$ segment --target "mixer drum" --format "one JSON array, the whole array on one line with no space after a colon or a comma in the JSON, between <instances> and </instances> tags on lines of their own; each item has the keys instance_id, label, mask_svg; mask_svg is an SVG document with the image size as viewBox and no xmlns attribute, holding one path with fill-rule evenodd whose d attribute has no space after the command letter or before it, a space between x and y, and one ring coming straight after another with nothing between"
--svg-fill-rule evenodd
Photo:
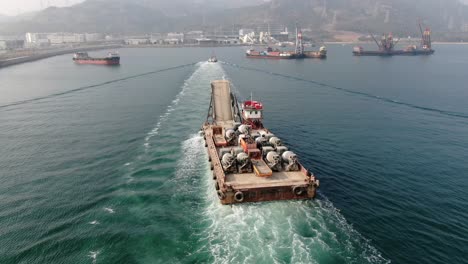
<instances>
[{"instance_id":1,"label":"mixer drum","mask_svg":"<svg viewBox=\"0 0 468 264\"><path fill-rule=\"evenodd\" d=\"M243 164L249 160L249 156L244 152L240 152L242 153L237 154L237 161L239 164Z\"/></svg>"},{"instance_id":2,"label":"mixer drum","mask_svg":"<svg viewBox=\"0 0 468 264\"><path fill-rule=\"evenodd\" d=\"M281 169L281 158L277 152L271 151L272 152L268 152L268 153L266 156L267 165L274 171L280 171Z\"/></svg>"},{"instance_id":3,"label":"mixer drum","mask_svg":"<svg viewBox=\"0 0 468 264\"><path fill-rule=\"evenodd\" d=\"M282 157L285 164L285 166L284 167L286 171L295 171L299 170L299 165L298 163L296 154L291 151L287 151L282 154Z\"/></svg>"},{"instance_id":4,"label":"mixer drum","mask_svg":"<svg viewBox=\"0 0 468 264\"><path fill-rule=\"evenodd\" d=\"M278 163L280 160L280 156L275 152L271 151L270 153L269 151L266 157L267 161L271 163Z\"/></svg>"},{"instance_id":5,"label":"mixer drum","mask_svg":"<svg viewBox=\"0 0 468 264\"><path fill-rule=\"evenodd\" d=\"M296 161L297 159L297 157L295 153L291 151L285 151L282 155L283 160L285 161L289 161L291 160Z\"/></svg>"},{"instance_id":6,"label":"mixer drum","mask_svg":"<svg viewBox=\"0 0 468 264\"><path fill-rule=\"evenodd\" d=\"M282 145L281 140L277 137L272 137L269 139L269 143L273 145L274 146L280 146Z\"/></svg>"},{"instance_id":7,"label":"mixer drum","mask_svg":"<svg viewBox=\"0 0 468 264\"><path fill-rule=\"evenodd\" d=\"M234 156L230 153L226 153L222 156L222 160L221 162L224 170L227 171L232 171L233 168L235 164L235 160Z\"/></svg>"},{"instance_id":8,"label":"mixer drum","mask_svg":"<svg viewBox=\"0 0 468 264\"><path fill-rule=\"evenodd\" d=\"M233 138L235 135L235 131L232 129L227 129L225 135L227 139L229 139Z\"/></svg>"},{"instance_id":9,"label":"mixer drum","mask_svg":"<svg viewBox=\"0 0 468 264\"><path fill-rule=\"evenodd\" d=\"M240 133L247 135L249 135L251 130L251 127L248 125L242 124L244 125L239 126L239 129L238 129Z\"/></svg>"}]
</instances>

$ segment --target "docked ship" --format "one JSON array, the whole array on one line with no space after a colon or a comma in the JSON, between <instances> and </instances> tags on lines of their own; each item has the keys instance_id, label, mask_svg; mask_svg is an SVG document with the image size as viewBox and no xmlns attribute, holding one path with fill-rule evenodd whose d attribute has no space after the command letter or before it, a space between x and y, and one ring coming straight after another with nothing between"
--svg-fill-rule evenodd
<instances>
[{"instance_id":1,"label":"docked ship","mask_svg":"<svg viewBox=\"0 0 468 264\"><path fill-rule=\"evenodd\" d=\"M353 55L358 56L393 56L404 55L408 56L417 55L431 55L435 52L432 48L431 41L431 30L427 27L423 32L421 24L419 24L421 35L421 43L420 47L413 45L408 46L402 50L395 50L395 46L396 46L399 40L394 40L392 33L388 34L389 35L384 34L379 41L372 35L371 36L374 41L378 46L378 50L372 51L368 51L364 50L361 46L354 47L353 51Z\"/></svg>"},{"instance_id":2,"label":"docked ship","mask_svg":"<svg viewBox=\"0 0 468 264\"><path fill-rule=\"evenodd\" d=\"M250 58L257 58L278 59L295 59L312 58L316 58L323 59L327 57L327 50L325 46L321 46L318 51L305 51L305 45L303 41L302 33L296 26L296 36L295 51L282 51L278 49L274 49L270 47L263 51L257 51L253 49L247 50L246 56Z\"/></svg>"},{"instance_id":3,"label":"docked ship","mask_svg":"<svg viewBox=\"0 0 468 264\"><path fill-rule=\"evenodd\" d=\"M120 63L120 58L119 54L114 52L110 52L107 56L102 58L98 58L90 57L87 52L79 52L74 54L73 59L74 62L80 64L87 64L108 65L119 65Z\"/></svg>"},{"instance_id":4,"label":"docked ship","mask_svg":"<svg viewBox=\"0 0 468 264\"><path fill-rule=\"evenodd\" d=\"M281 200L306 199L314 199L320 181L299 162L297 155L286 147L279 138L263 125L263 105L260 101L247 100L239 104L235 95L231 92L229 80L219 80L211 82L211 100L206 122L201 127L204 138L212 173L214 188L221 203L228 204Z\"/></svg>"}]
</instances>

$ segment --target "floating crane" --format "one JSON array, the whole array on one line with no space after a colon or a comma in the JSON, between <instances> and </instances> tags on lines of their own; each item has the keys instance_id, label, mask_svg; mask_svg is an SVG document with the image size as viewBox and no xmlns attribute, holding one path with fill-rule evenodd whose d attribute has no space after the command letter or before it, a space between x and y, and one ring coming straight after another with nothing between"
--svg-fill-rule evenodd
<instances>
[{"instance_id":1,"label":"floating crane","mask_svg":"<svg viewBox=\"0 0 468 264\"><path fill-rule=\"evenodd\" d=\"M420 48L415 45L409 46L402 50L395 50L396 45L398 44L399 40L394 40L392 33L388 34L383 34L381 40L379 41L375 38L373 34L370 35L379 48L377 51L365 51L361 46L355 47L354 46L353 53L356 56L383 56L406 55L430 55L435 52L431 46L431 32L429 28L423 31L422 28L421 23L419 23L419 27L421 34L421 44Z\"/></svg>"}]
</instances>

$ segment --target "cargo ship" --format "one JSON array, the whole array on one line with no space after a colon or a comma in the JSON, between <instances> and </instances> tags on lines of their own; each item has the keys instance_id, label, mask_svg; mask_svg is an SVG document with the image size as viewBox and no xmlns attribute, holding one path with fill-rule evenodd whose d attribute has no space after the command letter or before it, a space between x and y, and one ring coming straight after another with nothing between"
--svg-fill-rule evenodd
<instances>
[{"instance_id":1,"label":"cargo ship","mask_svg":"<svg viewBox=\"0 0 468 264\"><path fill-rule=\"evenodd\" d=\"M74 54L73 59L74 62L80 64L87 64L108 65L119 65L120 63L120 57L118 53L112 52L108 53L107 57L102 58L98 58L90 57L87 52L79 52Z\"/></svg>"},{"instance_id":2,"label":"cargo ship","mask_svg":"<svg viewBox=\"0 0 468 264\"><path fill-rule=\"evenodd\" d=\"M263 105L260 101L247 100L239 104L236 97L231 91L229 80L218 80L211 83L211 100L206 121L201 128L208 154L208 159L212 171L213 185L221 204L236 204L240 203L282 200L314 199L320 181L299 162L297 155L286 147L279 138L263 125Z\"/></svg>"},{"instance_id":3,"label":"cargo ship","mask_svg":"<svg viewBox=\"0 0 468 264\"><path fill-rule=\"evenodd\" d=\"M274 50L270 47L268 47L267 50L263 51L257 51L253 49L251 49L246 51L246 56L250 58L259 58L278 59L291 59L295 58L294 54L290 52L284 52L277 49L274 49Z\"/></svg>"},{"instance_id":4,"label":"cargo ship","mask_svg":"<svg viewBox=\"0 0 468 264\"><path fill-rule=\"evenodd\" d=\"M371 34L372 38L377 45L379 49L374 51L366 51L360 46L353 48L353 55L358 56L400 56L431 55L435 52L432 48L431 41L431 32L429 28L427 28L423 31L420 23L419 26L421 33L421 44L419 48L415 45L411 45L402 50L396 50L394 49L399 40L395 41L391 33L387 35L384 34L379 41Z\"/></svg>"},{"instance_id":5,"label":"cargo ship","mask_svg":"<svg viewBox=\"0 0 468 264\"><path fill-rule=\"evenodd\" d=\"M327 50L325 46L320 47L319 51L305 51L303 40L302 33L296 26L296 42L294 51L282 51L278 49L273 49L269 47L264 51L257 51L253 49L247 50L246 55L249 58L257 58L278 59L295 59L312 58L316 58L323 59L327 57Z\"/></svg>"}]
</instances>

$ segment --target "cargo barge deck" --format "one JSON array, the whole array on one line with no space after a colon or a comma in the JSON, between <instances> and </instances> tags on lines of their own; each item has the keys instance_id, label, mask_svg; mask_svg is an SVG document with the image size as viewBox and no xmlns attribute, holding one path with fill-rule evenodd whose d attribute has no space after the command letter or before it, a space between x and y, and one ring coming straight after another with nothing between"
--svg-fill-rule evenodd
<instances>
[{"instance_id":1,"label":"cargo barge deck","mask_svg":"<svg viewBox=\"0 0 468 264\"><path fill-rule=\"evenodd\" d=\"M280 140L267 129L262 126L263 106L260 102L249 100L239 105L235 96L231 93L229 81L224 80L212 82L211 87L212 91L211 100L207 121L203 124L202 129L208 154L208 159L210 163L215 190L222 204L229 204L281 200L304 199L313 199L316 195L316 191L319 186L319 180L310 172L300 164L295 154L282 144Z\"/></svg>"}]
</instances>

